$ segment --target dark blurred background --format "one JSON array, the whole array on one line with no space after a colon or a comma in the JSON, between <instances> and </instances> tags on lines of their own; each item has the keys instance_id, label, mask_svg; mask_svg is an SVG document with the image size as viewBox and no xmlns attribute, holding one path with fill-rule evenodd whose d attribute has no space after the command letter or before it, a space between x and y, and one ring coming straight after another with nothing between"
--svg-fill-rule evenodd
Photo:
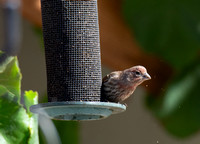
<instances>
[{"instance_id":1,"label":"dark blurred background","mask_svg":"<svg viewBox=\"0 0 200 144\"><path fill-rule=\"evenodd\" d=\"M199 57L200 47L200 10L199 8L200 2L195 0L187 1L175 1L167 0L163 1L133 0L98 0L101 48L103 71L103 76L114 70L122 70L138 64L145 66L152 77L151 81L146 82L136 90L132 97L125 102L128 106L126 112L112 116L104 120L87 122L55 122L63 144L98 144L103 143L108 144L112 143L119 144L123 143L127 144L131 143L142 144L197 144L200 140L199 130L200 128L200 61ZM42 39L40 4L40 0L22 0L21 7L22 20L21 25L22 31L22 42L18 55L21 71L23 76L22 83L22 90L29 89L35 90L39 92L40 102L44 101L46 94L46 77L44 51ZM3 31L5 26L4 23L3 10L0 8L0 43L2 46L5 37Z\"/></svg>"}]
</instances>

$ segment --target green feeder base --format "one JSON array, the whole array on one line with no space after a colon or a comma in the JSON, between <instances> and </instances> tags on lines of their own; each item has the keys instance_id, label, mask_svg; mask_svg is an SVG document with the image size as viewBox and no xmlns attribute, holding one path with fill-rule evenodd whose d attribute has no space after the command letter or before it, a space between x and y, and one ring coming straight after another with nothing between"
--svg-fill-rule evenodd
<instances>
[{"instance_id":1,"label":"green feeder base","mask_svg":"<svg viewBox=\"0 0 200 144\"><path fill-rule=\"evenodd\" d=\"M97 120L105 118L111 115L112 114L114 114L122 112L126 110L126 106L122 104L118 103L104 102L80 102L71 101L67 102L53 102L43 103L31 106L30 108L31 112L46 116L47 117L52 119L63 120Z\"/></svg>"}]
</instances>

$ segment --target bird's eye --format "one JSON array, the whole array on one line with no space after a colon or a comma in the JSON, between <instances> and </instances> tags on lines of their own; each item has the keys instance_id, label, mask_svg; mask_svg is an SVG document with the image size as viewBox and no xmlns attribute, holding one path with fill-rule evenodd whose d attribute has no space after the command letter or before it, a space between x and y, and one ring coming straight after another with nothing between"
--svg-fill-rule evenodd
<instances>
[{"instance_id":1,"label":"bird's eye","mask_svg":"<svg viewBox=\"0 0 200 144\"><path fill-rule=\"evenodd\" d=\"M140 72L136 71L135 73L138 77L140 74Z\"/></svg>"}]
</instances>

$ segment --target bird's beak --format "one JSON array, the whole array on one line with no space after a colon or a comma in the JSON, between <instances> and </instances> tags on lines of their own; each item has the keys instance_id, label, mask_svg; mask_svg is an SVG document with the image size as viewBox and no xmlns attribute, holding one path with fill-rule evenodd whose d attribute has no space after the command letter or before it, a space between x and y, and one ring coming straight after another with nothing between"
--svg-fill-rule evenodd
<instances>
[{"instance_id":1,"label":"bird's beak","mask_svg":"<svg viewBox=\"0 0 200 144\"><path fill-rule=\"evenodd\" d=\"M146 72L143 76L144 79L149 80L151 79L151 76L147 73Z\"/></svg>"}]
</instances>

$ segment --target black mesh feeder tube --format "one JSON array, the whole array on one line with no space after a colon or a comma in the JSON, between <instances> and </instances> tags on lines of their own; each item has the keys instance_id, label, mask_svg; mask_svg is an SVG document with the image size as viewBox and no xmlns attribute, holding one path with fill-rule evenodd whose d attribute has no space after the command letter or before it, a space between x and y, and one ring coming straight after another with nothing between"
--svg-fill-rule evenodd
<instances>
[{"instance_id":1,"label":"black mesh feeder tube","mask_svg":"<svg viewBox=\"0 0 200 144\"><path fill-rule=\"evenodd\" d=\"M42 14L43 32L45 48L47 75L48 103L44 103L32 106L30 111L47 116L54 119L67 120L92 120L104 118L114 113L123 112L126 108L124 105L116 103L100 102L100 91L102 79L101 74L100 46L99 37L99 30L97 6L97 0L45 0L41 0Z\"/></svg>"}]
</instances>

